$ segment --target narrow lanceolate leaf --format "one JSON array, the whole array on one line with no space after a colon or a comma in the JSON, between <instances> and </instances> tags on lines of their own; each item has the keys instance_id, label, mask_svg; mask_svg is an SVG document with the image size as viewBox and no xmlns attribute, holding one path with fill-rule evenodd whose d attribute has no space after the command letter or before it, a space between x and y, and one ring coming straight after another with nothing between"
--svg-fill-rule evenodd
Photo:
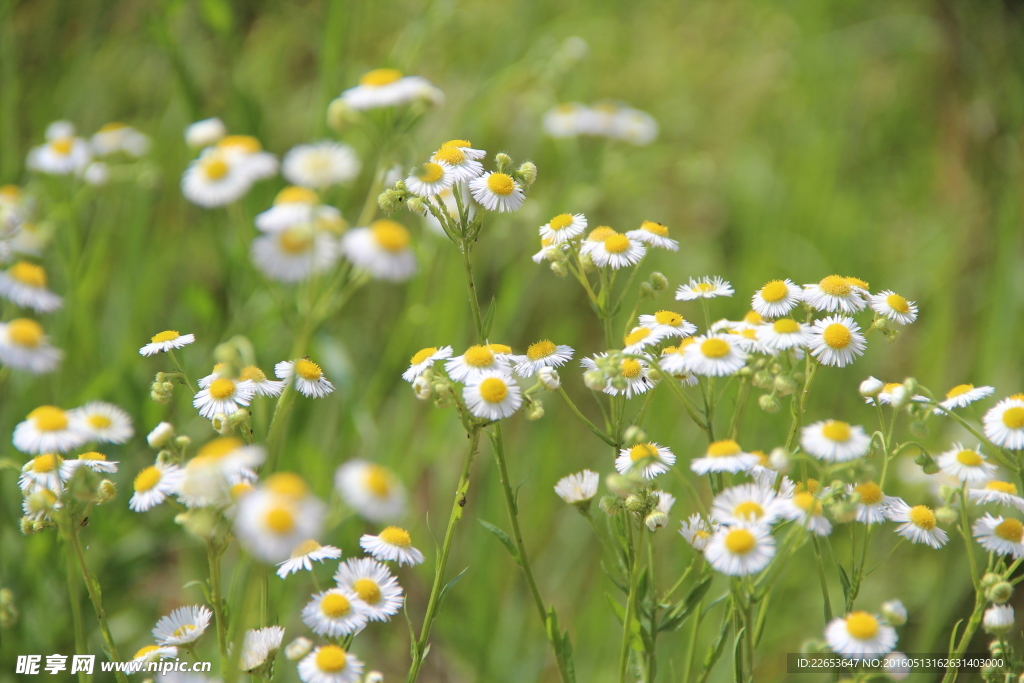
<instances>
[{"instance_id":1,"label":"narrow lanceolate leaf","mask_svg":"<svg viewBox=\"0 0 1024 683\"><path fill-rule=\"evenodd\" d=\"M467 567L443 587L439 593L438 598L438 605L440 605L444 600L449 591L460 581L468 570L468 567Z\"/></svg>"},{"instance_id":2,"label":"narrow lanceolate leaf","mask_svg":"<svg viewBox=\"0 0 1024 683\"><path fill-rule=\"evenodd\" d=\"M521 560L516 547L511 538L501 529L492 524L483 520L478 520L480 524L502 542L515 562L522 567Z\"/></svg>"},{"instance_id":3,"label":"narrow lanceolate leaf","mask_svg":"<svg viewBox=\"0 0 1024 683\"><path fill-rule=\"evenodd\" d=\"M491 301L483 317L482 324L482 335L484 339L488 338L492 326L496 310L495 299L492 295Z\"/></svg>"}]
</instances>

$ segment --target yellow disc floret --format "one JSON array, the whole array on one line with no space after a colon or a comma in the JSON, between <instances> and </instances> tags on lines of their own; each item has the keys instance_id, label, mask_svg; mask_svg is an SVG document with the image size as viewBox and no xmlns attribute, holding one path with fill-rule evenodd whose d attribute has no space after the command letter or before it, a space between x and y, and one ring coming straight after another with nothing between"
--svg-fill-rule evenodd
<instances>
[{"instance_id":1,"label":"yellow disc floret","mask_svg":"<svg viewBox=\"0 0 1024 683\"><path fill-rule=\"evenodd\" d=\"M574 222L574 217L569 214L561 214L556 216L549 221L549 228L553 231L558 231L570 226Z\"/></svg>"},{"instance_id":2,"label":"yellow disc floret","mask_svg":"<svg viewBox=\"0 0 1024 683\"><path fill-rule=\"evenodd\" d=\"M725 546L729 552L735 555L745 555L752 551L756 548L757 542L753 533L746 529L738 528L728 532L724 540Z\"/></svg>"},{"instance_id":3,"label":"yellow disc floret","mask_svg":"<svg viewBox=\"0 0 1024 683\"><path fill-rule=\"evenodd\" d=\"M287 472L279 472L269 476L265 483L265 487L270 491L278 495L297 500L301 499L308 495L309 489L304 479L295 473Z\"/></svg>"},{"instance_id":4,"label":"yellow disc floret","mask_svg":"<svg viewBox=\"0 0 1024 683\"><path fill-rule=\"evenodd\" d=\"M304 541L294 548L291 554L291 558L297 558L302 557L321 548L322 547L316 540L311 539Z\"/></svg>"},{"instance_id":5,"label":"yellow disc floret","mask_svg":"<svg viewBox=\"0 0 1024 683\"><path fill-rule=\"evenodd\" d=\"M335 645L326 645L319 649L315 657L316 668L325 673L331 674L342 672L347 666L346 651L340 647Z\"/></svg>"},{"instance_id":6,"label":"yellow disc floret","mask_svg":"<svg viewBox=\"0 0 1024 683\"><path fill-rule=\"evenodd\" d=\"M53 406L40 406L29 413L28 419L32 421L37 429L44 432L60 431L67 428L68 422L67 414L60 408Z\"/></svg>"},{"instance_id":7,"label":"yellow disc floret","mask_svg":"<svg viewBox=\"0 0 1024 683\"><path fill-rule=\"evenodd\" d=\"M269 509L265 515L265 522L268 529L274 533L279 534L288 534L295 528L295 519L291 509L284 506L276 506Z\"/></svg>"},{"instance_id":8,"label":"yellow disc floret","mask_svg":"<svg viewBox=\"0 0 1024 683\"><path fill-rule=\"evenodd\" d=\"M153 343L162 343L175 340L181 336L178 331L168 330L159 333L150 338Z\"/></svg>"},{"instance_id":9,"label":"yellow disc floret","mask_svg":"<svg viewBox=\"0 0 1024 683\"><path fill-rule=\"evenodd\" d=\"M825 293L834 297L846 297L850 295L852 291L851 283L844 277L836 275L831 275L822 279L819 283L819 288Z\"/></svg>"},{"instance_id":10,"label":"yellow disc floret","mask_svg":"<svg viewBox=\"0 0 1024 683\"><path fill-rule=\"evenodd\" d=\"M379 533L379 537L382 541L390 545L406 548L411 547L411 537L407 530L393 526L389 526Z\"/></svg>"},{"instance_id":11,"label":"yellow disc floret","mask_svg":"<svg viewBox=\"0 0 1024 683\"><path fill-rule=\"evenodd\" d=\"M1024 407L1015 406L1006 410L1002 416L1002 422L1007 428L1016 430L1024 427Z\"/></svg>"},{"instance_id":12,"label":"yellow disc floret","mask_svg":"<svg viewBox=\"0 0 1024 683\"><path fill-rule=\"evenodd\" d=\"M407 229L397 222L386 219L381 219L372 223L370 227L374 238L378 245L387 251L392 252L399 252L409 247L411 239L410 235Z\"/></svg>"},{"instance_id":13,"label":"yellow disc floret","mask_svg":"<svg viewBox=\"0 0 1024 683\"><path fill-rule=\"evenodd\" d=\"M320 607L322 612L328 617L334 619L342 617L348 614L351 610L351 603L344 595L337 593L328 593L321 601Z\"/></svg>"},{"instance_id":14,"label":"yellow disc floret","mask_svg":"<svg viewBox=\"0 0 1024 683\"><path fill-rule=\"evenodd\" d=\"M1024 538L1024 524L1019 520L1012 518L1008 518L994 527L995 534L1002 539L1019 544Z\"/></svg>"},{"instance_id":15,"label":"yellow disc floret","mask_svg":"<svg viewBox=\"0 0 1024 683\"><path fill-rule=\"evenodd\" d=\"M622 376L629 380L635 379L641 376L643 368L640 362L634 359L627 359L622 362L620 367Z\"/></svg>"},{"instance_id":16,"label":"yellow disc floret","mask_svg":"<svg viewBox=\"0 0 1024 683\"><path fill-rule=\"evenodd\" d=\"M898 313L905 314L909 313L910 309L907 299L896 294L887 295L886 302L889 307Z\"/></svg>"},{"instance_id":17,"label":"yellow disc floret","mask_svg":"<svg viewBox=\"0 0 1024 683\"><path fill-rule=\"evenodd\" d=\"M274 204L298 203L314 205L319 203L319 195L314 191L304 187L294 186L290 186L281 190L275 198Z\"/></svg>"},{"instance_id":18,"label":"yellow disc floret","mask_svg":"<svg viewBox=\"0 0 1024 683\"><path fill-rule=\"evenodd\" d=\"M323 375L322 369L315 363L307 359L300 359L294 363L294 370L297 375L302 378L311 381L319 381Z\"/></svg>"},{"instance_id":19,"label":"yellow disc floret","mask_svg":"<svg viewBox=\"0 0 1024 683\"><path fill-rule=\"evenodd\" d=\"M826 345L834 349L843 349L850 345L852 338L852 334L846 326L838 323L834 323L827 326L823 332L822 337Z\"/></svg>"},{"instance_id":20,"label":"yellow disc floret","mask_svg":"<svg viewBox=\"0 0 1024 683\"><path fill-rule=\"evenodd\" d=\"M511 176L503 173L491 173L487 178L487 185L490 191L498 195L506 196L512 194L515 188L515 184Z\"/></svg>"},{"instance_id":21,"label":"yellow disc floret","mask_svg":"<svg viewBox=\"0 0 1024 683\"><path fill-rule=\"evenodd\" d=\"M822 435L831 441L838 442L845 442L849 440L851 436L851 429L849 424L845 422L833 420L827 420L822 429Z\"/></svg>"},{"instance_id":22,"label":"yellow disc floret","mask_svg":"<svg viewBox=\"0 0 1024 683\"><path fill-rule=\"evenodd\" d=\"M479 392L482 399L489 403L500 403L508 396L508 387L505 381L496 377L488 377L481 382L479 386Z\"/></svg>"},{"instance_id":23,"label":"yellow disc floret","mask_svg":"<svg viewBox=\"0 0 1024 683\"><path fill-rule=\"evenodd\" d=\"M667 237L669 233L667 226L653 221L645 220L641 225L641 229L656 235L664 237Z\"/></svg>"},{"instance_id":24,"label":"yellow disc floret","mask_svg":"<svg viewBox=\"0 0 1024 683\"><path fill-rule=\"evenodd\" d=\"M742 449L736 441L731 439L726 439L713 442L708 446L707 455L713 457L726 457L738 455L742 453Z\"/></svg>"},{"instance_id":25,"label":"yellow disc floret","mask_svg":"<svg viewBox=\"0 0 1024 683\"><path fill-rule=\"evenodd\" d=\"M862 503L866 505L875 505L883 501L884 495L878 484L869 481L858 485L854 487L854 491L858 494Z\"/></svg>"},{"instance_id":26,"label":"yellow disc floret","mask_svg":"<svg viewBox=\"0 0 1024 683\"><path fill-rule=\"evenodd\" d=\"M209 394L213 399L222 400L231 397L235 392L235 381L225 378L218 378L211 383L209 387Z\"/></svg>"},{"instance_id":27,"label":"yellow disc floret","mask_svg":"<svg viewBox=\"0 0 1024 683\"><path fill-rule=\"evenodd\" d=\"M365 602L372 605L377 604L382 598L382 593L379 586L375 581L365 578L360 578L354 582L353 587L358 596Z\"/></svg>"},{"instance_id":28,"label":"yellow disc floret","mask_svg":"<svg viewBox=\"0 0 1024 683\"><path fill-rule=\"evenodd\" d=\"M142 493L147 492L153 489L162 480L162 472L156 466L151 466L142 470L134 479L134 491Z\"/></svg>"},{"instance_id":29,"label":"yellow disc floret","mask_svg":"<svg viewBox=\"0 0 1024 683\"><path fill-rule=\"evenodd\" d=\"M631 461L635 462L651 458L657 458L658 454L657 448L652 443L645 443L643 444L637 444L630 448L629 455Z\"/></svg>"},{"instance_id":30,"label":"yellow disc floret","mask_svg":"<svg viewBox=\"0 0 1024 683\"><path fill-rule=\"evenodd\" d=\"M639 327L624 337L624 346L630 346L639 343L651 335L651 330L643 327Z\"/></svg>"},{"instance_id":31,"label":"yellow disc floret","mask_svg":"<svg viewBox=\"0 0 1024 683\"><path fill-rule=\"evenodd\" d=\"M783 300L789 292L788 287L784 281L780 280L774 280L762 286L761 293L761 298L770 303L774 303Z\"/></svg>"},{"instance_id":32,"label":"yellow disc floret","mask_svg":"<svg viewBox=\"0 0 1024 683\"><path fill-rule=\"evenodd\" d=\"M467 349L463 357L466 364L470 366L479 368L490 366L494 361L494 353L488 346L474 345Z\"/></svg>"},{"instance_id":33,"label":"yellow disc floret","mask_svg":"<svg viewBox=\"0 0 1024 683\"><path fill-rule=\"evenodd\" d=\"M364 483L367 489L375 496L381 498L387 497L391 493L393 486L393 478L389 470L382 466L373 464L367 466L365 474Z\"/></svg>"},{"instance_id":34,"label":"yellow disc floret","mask_svg":"<svg viewBox=\"0 0 1024 683\"><path fill-rule=\"evenodd\" d=\"M42 288L46 287L47 281L45 270L40 266L24 261L19 261L9 268L8 273L11 278L23 284L37 288Z\"/></svg>"},{"instance_id":35,"label":"yellow disc floret","mask_svg":"<svg viewBox=\"0 0 1024 683\"><path fill-rule=\"evenodd\" d=\"M909 520L916 526L925 530L931 530L935 528L937 524L935 514L929 507L922 505L916 505L909 512Z\"/></svg>"},{"instance_id":36,"label":"yellow disc floret","mask_svg":"<svg viewBox=\"0 0 1024 683\"><path fill-rule=\"evenodd\" d=\"M958 452L956 456L956 459L959 463L969 467L979 467L984 461L981 455L973 450L965 449Z\"/></svg>"},{"instance_id":37,"label":"yellow disc floret","mask_svg":"<svg viewBox=\"0 0 1024 683\"><path fill-rule=\"evenodd\" d=\"M396 69L388 68L379 68L366 73L359 79L359 84L363 86L378 87L391 84L401 79L403 76L402 72Z\"/></svg>"},{"instance_id":38,"label":"yellow disc floret","mask_svg":"<svg viewBox=\"0 0 1024 683\"><path fill-rule=\"evenodd\" d=\"M437 352L437 347L428 347L422 349L412 356L410 360L410 365L417 365L424 362Z\"/></svg>"},{"instance_id":39,"label":"yellow disc floret","mask_svg":"<svg viewBox=\"0 0 1024 683\"><path fill-rule=\"evenodd\" d=\"M527 350L527 357L532 361L536 361L550 356L556 352L557 348L555 344L549 340L543 340L529 346Z\"/></svg>"},{"instance_id":40,"label":"yellow disc floret","mask_svg":"<svg viewBox=\"0 0 1024 683\"><path fill-rule=\"evenodd\" d=\"M856 611L849 614L845 619L846 630L852 638L859 640L871 640L877 635L880 626L878 621L875 617L868 613L863 611Z\"/></svg>"},{"instance_id":41,"label":"yellow disc floret","mask_svg":"<svg viewBox=\"0 0 1024 683\"><path fill-rule=\"evenodd\" d=\"M444 175L444 169L440 164L431 162L426 162L418 169L416 174L419 180L425 183L431 184L440 181Z\"/></svg>"},{"instance_id":42,"label":"yellow disc floret","mask_svg":"<svg viewBox=\"0 0 1024 683\"><path fill-rule=\"evenodd\" d=\"M703 356L710 358L721 358L729 354L730 346L727 341L717 338L711 338L702 342L700 349Z\"/></svg>"},{"instance_id":43,"label":"yellow disc floret","mask_svg":"<svg viewBox=\"0 0 1024 683\"><path fill-rule=\"evenodd\" d=\"M43 329L39 323L31 319L25 318L18 318L10 321L7 325L7 332L10 339L14 344L27 348L33 348L39 346L42 342L44 335Z\"/></svg>"}]
</instances>

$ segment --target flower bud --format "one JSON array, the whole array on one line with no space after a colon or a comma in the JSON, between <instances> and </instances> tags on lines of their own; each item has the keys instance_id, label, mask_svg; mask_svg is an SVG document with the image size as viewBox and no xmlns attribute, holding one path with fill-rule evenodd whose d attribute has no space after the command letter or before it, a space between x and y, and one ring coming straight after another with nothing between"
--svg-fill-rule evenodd
<instances>
[{"instance_id":1,"label":"flower bud","mask_svg":"<svg viewBox=\"0 0 1024 683\"><path fill-rule=\"evenodd\" d=\"M382 673L377 671L370 671L366 676L363 683L384 683L384 677Z\"/></svg>"},{"instance_id":2,"label":"flower bud","mask_svg":"<svg viewBox=\"0 0 1024 683\"><path fill-rule=\"evenodd\" d=\"M649 381L653 384L655 384L661 380L662 374L658 370L654 368L647 369L647 377Z\"/></svg>"},{"instance_id":3,"label":"flower bud","mask_svg":"<svg viewBox=\"0 0 1024 683\"><path fill-rule=\"evenodd\" d=\"M552 262L549 267L552 272L558 277L566 277L568 273L566 266L560 262Z\"/></svg>"},{"instance_id":4,"label":"flower bud","mask_svg":"<svg viewBox=\"0 0 1024 683\"><path fill-rule=\"evenodd\" d=\"M584 374L584 382L588 389L595 391L603 391L607 384L607 380L603 372L597 368L593 370L590 370Z\"/></svg>"},{"instance_id":5,"label":"flower bud","mask_svg":"<svg viewBox=\"0 0 1024 683\"><path fill-rule=\"evenodd\" d=\"M774 388L778 396L786 396L795 392L797 388L796 384L790 377L783 375L777 375L774 380Z\"/></svg>"},{"instance_id":6,"label":"flower bud","mask_svg":"<svg viewBox=\"0 0 1024 683\"><path fill-rule=\"evenodd\" d=\"M329 105L327 109L327 123L330 128L336 132L340 133L344 131L357 115L355 111L351 109L343 99L339 97L333 100Z\"/></svg>"},{"instance_id":7,"label":"flower bud","mask_svg":"<svg viewBox=\"0 0 1024 683\"><path fill-rule=\"evenodd\" d=\"M1003 577L1000 575L992 572L988 572L982 577L981 584L982 588L986 590L1003 581Z\"/></svg>"},{"instance_id":8,"label":"flower bud","mask_svg":"<svg viewBox=\"0 0 1024 683\"><path fill-rule=\"evenodd\" d=\"M227 134L227 129L224 123L218 118L210 118L195 122L187 127L184 134L186 144L193 149L201 149L215 144Z\"/></svg>"},{"instance_id":9,"label":"flower bud","mask_svg":"<svg viewBox=\"0 0 1024 683\"><path fill-rule=\"evenodd\" d=\"M607 488L613 493L621 498L628 496L634 491L637 485L636 481L628 477L617 474L612 474L607 476L606 481Z\"/></svg>"},{"instance_id":10,"label":"flower bud","mask_svg":"<svg viewBox=\"0 0 1024 683\"><path fill-rule=\"evenodd\" d=\"M1003 657L1007 653L1004 648L1002 640L993 640L989 645L989 650L993 657Z\"/></svg>"},{"instance_id":11,"label":"flower bud","mask_svg":"<svg viewBox=\"0 0 1024 683\"><path fill-rule=\"evenodd\" d=\"M422 401L429 400L433 395L433 389L429 381L423 376L415 377L412 387L416 398Z\"/></svg>"},{"instance_id":12,"label":"flower bud","mask_svg":"<svg viewBox=\"0 0 1024 683\"><path fill-rule=\"evenodd\" d=\"M655 531L662 528L668 524L669 518L666 513L655 510L645 517L645 523L650 531Z\"/></svg>"},{"instance_id":13,"label":"flower bud","mask_svg":"<svg viewBox=\"0 0 1024 683\"><path fill-rule=\"evenodd\" d=\"M313 646L312 641L304 637L298 637L289 643L285 648L284 652L286 657L291 661L296 661L301 659L307 655L311 650Z\"/></svg>"},{"instance_id":14,"label":"flower bud","mask_svg":"<svg viewBox=\"0 0 1024 683\"><path fill-rule=\"evenodd\" d=\"M891 393L890 404L895 410L903 407L909 402L910 394L905 386L901 385L894 388Z\"/></svg>"},{"instance_id":15,"label":"flower bud","mask_svg":"<svg viewBox=\"0 0 1024 683\"><path fill-rule=\"evenodd\" d=\"M773 383L773 376L766 370L760 370L753 374L752 383L756 388L767 389L771 387Z\"/></svg>"},{"instance_id":16,"label":"flower bud","mask_svg":"<svg viewBox=\"0 0 1024 683\"><path fill-rule=\"evenodd\" d=\"M625 498L623 505L626 510L634 513L641 512L646 506L643 496L642 496L637 493L632 493Z\"/></svg>"},{"instance_id":17,"label":"flower bud","mask_svg":"<svg viewBox=\"0 0 1024 683\"><path fill-rule=\"evenodd\" d=\"M856 519L857 511L857 505L855 501L849 500L835 502L829 509L834 520L838 523L848 523L852 522Z\"/></svg>"},{"instance_id":18,"label":"flower bud","mask_svg":"<svg viewBox=\"0 0 1024 683\"><path fill-rule=\"evenodd\" d=\"M884 383L880 380L872 376L860 383L859 392L862 396L874 398L881 392L884 387Z\"/></svg>"},{"instance_id":19,"label":"flower bud","mask_svg":"<svg viewBox=\"0 0 1024 683\"><path fill-rule=\"evenodd\" d=\"M649 282L651 283L651 286L655 292L659 292L667 290L669 286L669 282L665 275L659 272L653 272L650 276Z\"/></svg>"},{"instance_id":20,"label":"flower bud","mask_svg":"<svg viewBox=\"0 0 1024 683\"><path fill-rule=\"evenodd\" d=\"M989 608L984 612L983 621L983 625L986 632L992 634L1004 634L1014 627L1014 612L1013 608L1007 605L998 605Z\"/></svg>"},{"instance_id":21,"label":"flower bud","mask_svg":"<svg viewBox=\"0 0 1024 683\"><path fill-rule=\"evenodd\" d=\"M654 298L657 294L649 282L641 282L639 289L639 295L641 299Z\"/></svg>"},{"instance_id":22,"label":"flower bud","mask_svg":"<svg viewBox=\"0 0 1024 683\"><path fill-rule=\"evenodd\" d=\"M498 172L505 173L512 163L511 157L506 153L501 152L495 155L494 159Z\"/></svg>"},{"instance_id":23,"label":"flower bud","mask_svg":"<svg viewBox=\"0 0 1024 683\"><path fill-rule=\"evenodd\" d=\"M938 522L944 525L950 525L956 523L959 518L957 511L953 508L949 506L943 506L935 510L935 515Z\"/></svg>"},{"instance_id":24,"label":"flower bud","mask_svg":"<svg viewBox=\"0 0 1024 683\"><path fill-rule=\"evenodd\" d=\"M959 494L961 489L947 484L941 484L939 487L939 497L947 504L951 504Z\"/></svg>"},{"instance_id":25,"label":"flower bud","mask_svg":"<svg viewBox=\"0 0 1024 683\"><path fill-rule=\"evenodd\" d=\"M536 180L538 171L536 165L532 162L527 161L519 166L517 173L520 176L527 187L531 186Z\"/></svg>"},{"instance_id":26,"label":"flower bud","mask_svg":"<svg viewBox=\"0 0 1024 683\"><path fill-rule=\"evenodd\" d=\"M16 623L18 619L18 610L16 605L14 592L8 588L4 588L0 590L0 629L12 628Z\"/></svg>"},{"instance_id":27,"label":"flower bud","mask_svg":"<svg viewBox=\"0 0 1024 683\"><path fill-rule=\"evenodd\" d=\"M549 366L545 366L540 369L537 375L538 380L543 387L550 391L557 391L560 387L560 377L558 371Z\"/></svg>"},{"instance_id":28,"label":"flower bud","mask_svg":"<svg viewBox=\"0 0 1024 683\"><path fill-rule=\"evenodd\" d=\"M613 516L621 510L622 502L620 498L612 495L604 495L599 502L599 507L603 512L609 516Z\"/></svg>"},{"instance_id":29,"label":"flower bud","mask_svg":"<svg viewBox=\"0 0 1024 683\"><path fill-rule=\"evenodd\" d=\"M159 449L169 441L174 434L174 428L172 424L167 422L161 422L147 435L147 442L153 449Z\"/></svg>"},{"instance_id":30,"label":"flower bud","mask_svg":"<svg viewBox=\"0 0 1024 683\"><path fill-rule=\"evenodd\" d=\"M759 397L758 402L760 407L764 412L771 413L777 413L781 407L780 403L776 397L770 394L764 394Z\"/></svg>"},{"instance_id":31,"label":"flower bud","mask_svg":"<svg viewBox=\"0 0 1024 683\"><path fill-rule=\"evenodd\" d=\"M626 446L633 446L647 441L647 434L643 429L636 425L630 425L625 431L623 437Z\"/></svg>"},{"instance_id":32,"label":"flower bud","mask_svg":"<svg viewBox=\"0 0 1024 683\"><path fill-rule=\"evenodd\" d=\"M880 610L881 614L891 626L901 626L905 624L908 617L906 609L901 600L891 600L882 604Z\"/></svg>"},{"instance_id":33,"label":"flower bud","mask_svg":"<svg viewBox=\"0 0 1024 683\"><path fill-rule=\"evenodd\" d=\"M211 420L211 424L214 430L223 436L230 436L233 431L233 427L224 413L216 413Z\"/></svg>"},{"instance_id":34,"label":"flower bud","mask_svg":"<svg viewBox=\"0 0 1024 683\"><path fill-rule=\"evenodd\" d=\"M425 216L427 215L429 210L424 200L421 197L413 196L406 201L406 205L409 210L420 215Z\"/></svg>"},{"instance_id":35,"label":"flower bud","mask_svg":"<svg viewBox=\"0 0 1024 683\"><path fill-rule=\"evenodd\" d=\"M545 410L542 403L538 400L530 401L526 409L526 419L532 421L540 419L544 416Z\"/></svg>"},{"instance_id":36,"label":"flower bud","mask_svg":"<svg viewBox=\"0 0 1024 683\"><path fill-rule=\"evenodd\" d=\"M882 317L874 320L870 327L871 330L886 331L888 328L887 318Z\"/></svg>"},{"instance_id":37,"label":"flower bud","mask_svg":"<svg viewBox=\"0 0 1024 683\"><path fill-rule=\"evenodd\" d=\"M628 380L624 377L620 375L615 375L611 380L611 386L615 389L621 392L625 390L628 385Z\"/></svg>"},{"instance_id":38,"label":"flower bud","mask_svg":"<svg viewBox=\"0 0 1024 683\"><path fill-rule=\"evenodd\" d=\"M986 590L986 598L990 601L997 604L1002 604L1008 601L1013 596L1013 586L1004 580L992 586Z\"/></svg>"},{"instance_id":39,"label":"flower bud","mask_svg":"<svg viewBox=\"0 0 1024 683\"><path fill-rule=\"evenodd\" d=\"M97 491L95 501L96 504L103 504L113 500L116 496L116 486L112 480L104 479L100 481Z\"/></svg>"}]
</instances>

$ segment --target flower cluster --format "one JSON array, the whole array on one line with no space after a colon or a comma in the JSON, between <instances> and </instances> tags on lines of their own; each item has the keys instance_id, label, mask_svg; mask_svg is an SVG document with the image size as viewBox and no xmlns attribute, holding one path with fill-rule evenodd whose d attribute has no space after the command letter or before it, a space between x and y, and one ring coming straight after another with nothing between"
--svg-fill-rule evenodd
<instances>
[{"instance_id":1,"label":"flower cluster","mask_svg":"<svg viewBox=\"0 0 1024 683\"><path fill-rule=\"evenodd\" d=\"M550 136L556 138L583 136L604 137L628 142L639 146L651 144L657 137L659 128L655 119L645 112L613 102L600 102L590 106L578 103L567 103L559 105L545 113L542 123L545 132Z\"/></svg>"}]
</instances>

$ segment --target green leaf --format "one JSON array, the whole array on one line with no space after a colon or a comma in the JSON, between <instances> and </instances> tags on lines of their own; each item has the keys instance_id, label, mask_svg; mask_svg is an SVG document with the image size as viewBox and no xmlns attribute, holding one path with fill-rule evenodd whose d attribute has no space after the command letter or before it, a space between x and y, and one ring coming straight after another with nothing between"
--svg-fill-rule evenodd
<instances>
[{"instance_id":1,"label":"green leaf","mask_svg":"<svg viewBox=\"0 0 1024 683\"><path fill-rule=\"evenodd\" d=\"M839 575L844 597L844 603L848 603L851 584L848 575L842 566L837 563L836 565L839 571Z\"/></svg>"},{"instance_id":2,"label":"green leaf","mask_svg":"<svg viewBox=\"0 0 1024 683\"><path fill-rule=\"evenodd\" d=\"M607 592L605 592L605 596L608 603L611 607L620 624L624 624L625 620L625 608L615 600L613 596Z\"/></svg>"},{"instance_id":3,"label":"green leaf","mask_svg":"<svg viewBox=\"0 0 1024 683\"><path fill-rule=\"evenodd\" d=\"M770 592L765 595L764 601L760 606L756 620L754 644L755 648L758 645L763 632L764 627L767 621L768 609L768 605L771 593Z\"/></svg>"},{"instance_id":4,"label":"green leaf","mask_svg":"<svg viewBox=\"0 0 1024 683\"><path fill-rule=\"evenodd\" d=\"M734 649L733 653L734 663L735 680L742 680L740 675L743 670L743 635L746 630L746 627L742 627L736 634L734 641Z\"/></svg>"},{"instance_id":5,"label":"green leaf","mask_svg":"<svg viewBox=\"0 0 1024 683\"><path fill-rule=\"evenodd\" d=\"M484 339L487 339L490 333L492 326L496 310L495 299L493 295L491 301L484 315L482 322L482 335Z\"/></svg>"},{"instance_id":6,"label":"green leaf","mask_svg":"<svg viewBox=\"0 0 1024 683\"><path fill-rule=\"evenodd\" d=\"M619 578L619 576L614 575L603 560L601 563L601 568L609 579L618 589L624 593L628 593L628 587L623 580Z\"/></svg>"},{"instance_id":7,"label":"green leaf","mask_svg":"<svg viewBox=\"0 0 1024 683\"><path fill-rule=\"evenodd\" d=\"M964 620L960 618L955 624L952 630L950 637L949 643L949 647L948 651L951 656L955 649L955 643L958 630L960 626Z\"/></svg>"},{"instance_id":8,"label":"green leaf","mask_svg":"<svg viewBox=\"0 0 1024 683\"><path fill-rule=\"evenodd\" d=\"M480 524L502 542L517 565L522 566L522 562L516 547L511 538L504 531L492 524L483 520L478 520Z\"/></svg>"},{"instance_id":9,"label":"green leaf","mask_svg":"<svg viewBox=\"0 0 1024 683\"><path fill-rule=\"evenodd\" d=\"M448 592L459 582L468 570L468 566L442 588L438 595L438 606L440 606Z\"/></svg>"},{"instance_id":10,"label":"green leaf","mask_svg":"<svg viewBox=\"0 0 1024 683\"><path fill-rule=\"evenodd\" d=\"M211 593L205 582L206 581L195 580L185 583L182 589L187 589L194 586L197 586L201 589L208 604L212 604L213 601Z\"/></svg>"}]
</instances>

